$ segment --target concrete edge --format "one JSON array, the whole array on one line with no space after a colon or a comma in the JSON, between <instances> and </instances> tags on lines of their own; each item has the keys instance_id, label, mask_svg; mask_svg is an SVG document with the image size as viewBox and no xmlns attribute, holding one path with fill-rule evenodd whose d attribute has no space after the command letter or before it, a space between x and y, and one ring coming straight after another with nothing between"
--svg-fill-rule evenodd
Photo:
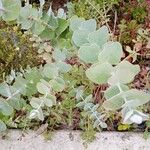
<instances>
[{"instance_id":1,"label":"concrete edge","mask_svg":"<svg viewBox=\"0 0 150 150\"><path fill-rule=\"evenodd\" d=\"M150 150L150 139L146 140L143 138L143 134L141 133L133 133L127 132L123 133L119 132L107 132L97 133L96 138L92 143L88 144L87 148L83 145L83 141L80 136L81 132L79 131L68 131L62 130L55 133L53 138L49 141L45 141L43 136L41 135L37 135L35 131L30 131L27 133L23 133L22 131L18 130L9 130L7 139L2 139L0 136L0 150L86 150L84 149L91 150Z\"/></svg>"}]
</instances>

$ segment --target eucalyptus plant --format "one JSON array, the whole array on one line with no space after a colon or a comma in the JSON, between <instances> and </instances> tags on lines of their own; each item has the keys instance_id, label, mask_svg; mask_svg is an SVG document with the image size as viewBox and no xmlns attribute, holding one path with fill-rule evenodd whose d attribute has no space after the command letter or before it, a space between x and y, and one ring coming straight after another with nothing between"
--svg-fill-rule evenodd
<instances>
[{"instance_id":1,"label":"eucalyptus plant","mask_svg":"<svg viewBox=\"0 0 150 150\"><path fill-rule=\"evenodd\" d=\"M43 12L43 6L45 2L44 0L40 0L40 8L35 8L27 2L23 8L21 5L21 0L0 0L0 16L5 22L15 21L23 30L27 30L40 39L49 40L58 39L65 30L68 30L72 36L72 44L73 49L77 49L77 54L81 64L87 64L84 66L88 67L85 72L87 78L95 84L108 84L109 86L104 93L105 100L102 106L105 111L115 111L121 110L123 119L123 123L135 123L139 124L150 117L137 109L146 103L150 100L150 95L142 91L135 89L130 89L128 85L133 81L135 76L139 73L140 69L139 65L130 64L126 59L122 60L123 54L123 50L120 43L110 39L110 34L106 25L98 28L95 19L86 20L83 18L79 18L75 16L70 19L66 19L66 15L62 9L59 10L57 15L54 15L50 7L47 13ZM31 108L30 114L27 115L32 119L38 118L43 122L45 109L56 105L57 96L56 98L57 93L64 91L66 87L66 82L63 78L63 74L71 70L71 66L65 62L67 57L63 46L60 50L57 46L52 49L47 50L51 58L45 65L38 68L29 68L26 70L19 73L12 71L6 81L0 84L0 131L6 130L6 126L3 120L4 116L9 116L16 112L14 110L20 110L28 103L30 104ZM83 108L94 121L94 127L99 127L106 128L107 126L104 120L105 114L98 111L99 104L95 105L92 101L92 95L81 97L81 100L77 106ZM43 41L39 40L39 45L44 44ZM47 46L42 46L45 52Z\"/></svg>"},{"instance_id":2,"label":"eucalyptus plant","mask_svg":"<svg viewBox=\"0 0 150 150\"><path fill-rule=\"evenodd\" d=\"M29 68L25 71L19 73L15 73L12 69L10 76L8 76L6 81L0 84L0 112L3 114L1 119L5 116L9 116L13 114L16 110L20 110L27 104L28 100L33 109L31 111L28 117L32 119L35 118L39 118L40 120L44 120L44 115L42 109L46 107L50 107L56 104L56 96L55 98L56 93L64 90L66 84L61 75L64 72L68 72L72 67L64 62L66 57L60 50L54 50L53 54L55 62L51 63L47 63L44 67L36 68L32 68L34 69ZM50 7L47 13L43 13L43 6L45 2L44 0L40 0L40 8L35 8L27 1L24 7L21 6L21 0L10 0L6 1L4 0L0 0L0 16L4 21L8 22L12 21L16 21L17 24L21 26L21 29L26 30L34 35L41 37L44 39L58 38L61 34L68 26L68 21L66 20L66 16L63 9L59 9L56 17ZM5 123L0 119L0 132L6 129Z\"/></svg>"},{"instance_id":3,"label":"eucalyptus plant","mask_svg":"<svg viewBox=\"0 0 150 150\"><path fill-rule=\"evenodd\" d=\"M130 89L127 85L133 81L135 76L139 73L140 69L139 65L135 65L125 60L120 60L123 56L123 50L121 44L118 42L110 40L110 37L108 29L106 26L102 26L101 28L97 29L96 22L94 19L86 20L77 17L73 17L70 24L70 28L73 32L72 40L75 45L79 48L78 56L82 62L92 65L86 70L86 75L90 80L96 84L108 84L109 86L104 93L104 96L106 100L103 104L103 107L107 110L116 111L121 109L123 119L123 123L127 124L135 123L140 124L144 121L149 119L149 115L138 111L138 107L143 105L147 103L150 99L150 95L140 90L134 89Z\"/></svg>"}]
</instances>

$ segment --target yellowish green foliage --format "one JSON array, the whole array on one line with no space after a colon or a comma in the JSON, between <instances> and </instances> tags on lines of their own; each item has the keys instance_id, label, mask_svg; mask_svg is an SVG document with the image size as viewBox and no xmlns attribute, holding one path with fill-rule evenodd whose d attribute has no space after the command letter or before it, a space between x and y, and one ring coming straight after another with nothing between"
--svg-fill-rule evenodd
<instances>
[{"instance_id":1,"label":"yellowish green foliage","mask_svg":"<svg viewBox=\"0 0 150 150\"><path fill-rule=\"evenodd\" d=\"M33 48L32 44L29 40L29 37L25 35L19 30L17 26L8 26L3 22L1 22L0 25L0 81L2 80L3 74L8 75L11 69L19 70L22 66L22 68L26 68L28 64L30 66L34 66L38 64L38 60L37 53L35 48Z\"/></svg>"},{"instance_id":2,"label":"yellowish green foliage","mask_svg":"<svg viewBox=\"0 0 150 150\"><path fill-rule=\"evenodd\" d=\"M128 124L121 124L118 126L118 130L121 131L126 131L130 129L130 125Z\"/></svg>"},{"instance_id":3,"label":"yellowish green foliage","mask_svg":"<svg viewBox=\"0 0 150 150\"><path fill-rule=\"evenodd\" d=\"M73 8L73 13L76 14L76 15L84 18L87 19L95 18L98 21L103 24L104 22L108 22L109 20L109 16L108 18L107 14L111 9L112 11L113 6L118 4L120 0L73 0L71 1L73 5L74 10Z\"/></svg>"},{"instance_id":4,"label":"yellowish green foliage","mask_svg":"<svg viewBox=\"0 0 150 150\"><path fill-rule=\"evenodd\" d=\"M124 44L128 44L132 43L132 41L136 36L136 34L137 30L142 26L138 24L136 20L126 21L124 18L119 25L120 32L120 36L119 38L120 42Z\"/></svg>"}]
</instances>

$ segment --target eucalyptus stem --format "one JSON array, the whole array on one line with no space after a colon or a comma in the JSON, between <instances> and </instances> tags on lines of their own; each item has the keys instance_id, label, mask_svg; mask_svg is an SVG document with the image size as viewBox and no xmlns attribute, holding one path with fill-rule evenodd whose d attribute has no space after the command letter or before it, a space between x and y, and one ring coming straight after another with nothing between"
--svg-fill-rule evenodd
<instances>
[{"instance_id":1,"label":"eucalyptus stem","mask_svg":"<svg viewBox=\"0 0 150 150\"><path fill-rule=\"evenodd\" d=\"M92 109L89 105L88 107L91 111L93 115L94 113L94 115L101 125L101 121L94 111ZM81 98L86 105L85 99L80 95Z\"/></svg>"},{"instance_id":2,"label":"eucalyptus stem","mask_svg":"<svg viewBox=\"0 0 150 150\"><path fill-rule=\"evenodd\" d=\"M1 8L0 7L0 11L5 12L7 12L5 9Z\"/></svg>"},{"instance_id":3,"label":"eucalyptus stem","mask_svg":"<svg viewBox=\"0 0 150 150\"><path fill-rule=\"evenodd\" d=\"M20 90L18 90L15 92L10 96L5 100L7 101L11 99L11 98L20 93Z\"/></svg>"},{"instance_id":4,"label":"eucalyptus stem","mask_svg":"<svg viewBox=\"0 0 150 150\"><path fill-rule=\"evenodd\" d=\"M40 23L45 26L54 31L54 29L48 24L46 24L48 23L38 18L30 17L27 19L32 20L33 20L39 23Z\"/></svg>"},{"instance_id":5,"label":"eucalyptus stem","mask_svg":"<svg viewBox=\"0 0 150 150\"><path fill-rule=\"evenodd\" d=\"M139 55L141 55L136 52L136 51L130 54L121 61L123 61L127 60L136 54Z\"/></svg>"},{"instance_id":6,"label":"eucalyptus stem","mask_svg":"<svg viewBox=\"0 0 150 150\"><path fill-rule=\"evenodd\" d=\"M120 85L121 84L116 85L118 86L120 93L118 94L123 93L123 91ZM123 95L123 98L126 104L127 100L127 99L125 95Z\"/></svg>"}]
</instances>

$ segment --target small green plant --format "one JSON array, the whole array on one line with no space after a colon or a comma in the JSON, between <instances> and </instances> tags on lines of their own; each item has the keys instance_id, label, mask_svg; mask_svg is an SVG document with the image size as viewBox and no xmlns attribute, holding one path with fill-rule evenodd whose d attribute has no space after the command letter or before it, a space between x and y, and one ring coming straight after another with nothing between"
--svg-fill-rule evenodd
<instances>
[{"instance_id":1,"label":"small green plant","mask_svg":"<svg viewBox=\"0 0 150 150\"><path fill-rule=\"evenodd\" d=\"M148 139L150 136L150 131L149 133L150 125L150 121L147 121L146 124L146 128L143 136L144 136L145 139Z\"/></svg>"},{"instance_id":2,"label":"small green plant","mask_svg":"<svg viewBox=\"0 0 150 150\"><path fill-rule=\"evenodd\" d=\"M136 34L137 30L141 27L140 26L137 22L136 20L127 21L124 19L123 19L118 26L120 30L119 41L124 44L126 45L130 45L132 44L132 40L136 37L137 33Z\"/></svg>"}]
</instances>

